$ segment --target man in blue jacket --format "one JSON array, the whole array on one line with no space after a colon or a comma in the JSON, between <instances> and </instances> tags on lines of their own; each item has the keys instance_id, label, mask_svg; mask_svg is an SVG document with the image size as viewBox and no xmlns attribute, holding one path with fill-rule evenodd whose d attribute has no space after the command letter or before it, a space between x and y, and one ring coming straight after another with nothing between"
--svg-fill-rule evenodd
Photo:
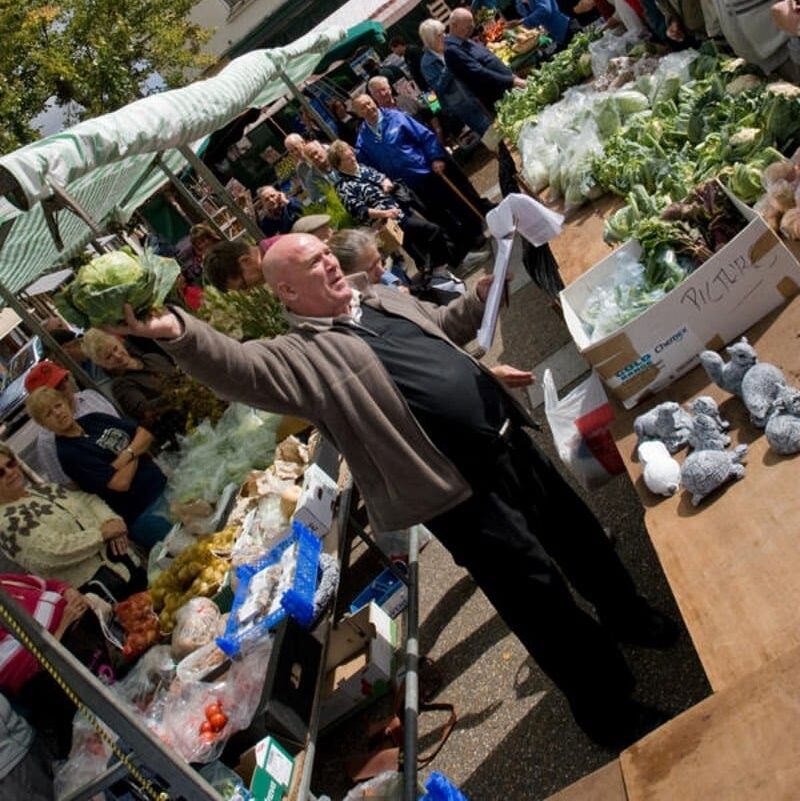
<instances>
[{"instance_id":1,"label":"man in blue jacket","mask_svg":"<svg viewBox=\"0 0 800 801\"><path fill-rule=\"evenodd\" d=\"M457 8L452 13L449 19L450 34L445 38L445 63L452 73L469 88L482 104L494 120L495 114L494 105L510 88L525 88L526 82L517 76L498 58L486 47L470 39L474 29L474 20L471 11L466 8Z\"/></svg>"},{"instance_id":2,"label":"man in blue jacket","mask_svg":"<svg viewBox=\"0 0 800 801\"><path fill-rule=\"evenodd\" d=\"M457 261L462 261L471 247L480 247L486 242L483 233L483 216L493 205L478 195L468 178L442 147L433 131L402 111L378 107L369 95L364 94L355 98L352 105L354 113L363 120L356 141L355 149L359 161L378 170L393 180L405 182L424 204L424 216L443 227L455 245ZM448 186L448 182L454 186L466 202Z\"/></svg>"}]
</instances>

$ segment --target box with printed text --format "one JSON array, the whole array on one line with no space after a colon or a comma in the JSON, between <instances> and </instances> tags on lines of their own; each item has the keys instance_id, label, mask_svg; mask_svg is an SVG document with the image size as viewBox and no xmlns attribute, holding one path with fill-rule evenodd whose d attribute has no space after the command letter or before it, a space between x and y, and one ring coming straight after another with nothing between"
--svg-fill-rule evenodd
<instances>
[{"instance_id":1,"label":"box with printed text","mask_svg":"<svg viewBox=\"0 0 800 801\"><path fill-rule=\"evenodd\" d=\"M322 705L320 711L320 727L324 727L368 701L384 695L391 687L396 668L395 653L398 642L397 625L375 602L371 602L344 620L331 632L322 687Z\"/></svg>"},{"instance_id":2,"label":"box with printed text","mask_svg":"<svg viewBox=\"0 0 800 801\"><path fill-rule=\"evenodd\" d=\"M635 259L641 252L641 245L634 240L628 241L619 250L602 260L561 292L561 300L566 324L579 351L600 375L610 393L628 409L667 386L698 364L700 352L706 349L718 350L800 291L800 264L779 238L753 210L731 196L734 203L747 222L736 236L657 303L619 329L596 341L592 341L580 318L580 313L597 286L610 285L617 265L616 254L624 250Z\"/></svg>"},{"instance_id":3,"label":"box with printed text","mask_svg":"<svg viewBox=\"0 0 800 801\"><path fill-rule=\"evenodd\" d=\"M293 520L300 522L321 538L327 534L333 522L334 509L338 495L338 485L324 470L312 463L305 471L303 487L293 515Z\"/></svg>"}]
</instances>

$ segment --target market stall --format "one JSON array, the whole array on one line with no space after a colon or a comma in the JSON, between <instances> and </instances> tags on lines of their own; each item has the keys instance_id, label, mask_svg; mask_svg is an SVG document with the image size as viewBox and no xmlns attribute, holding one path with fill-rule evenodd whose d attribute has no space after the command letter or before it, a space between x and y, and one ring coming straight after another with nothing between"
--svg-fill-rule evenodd
<instances>
[{"instance_id":1,"label":"market stall","mask_svg":"<svg viewBox=\"0 0 800 801\"><path fill-rule=\"evenodd\" d=\"M336 598L342 554L348 554L353 536L363 536L363 529L350 521L354 502L348 478L339 476L339 456L328 443L320 443L312 467L305 467L305 447L292 436L279 443L275 461L268 470L250 473L242 486L228 483L222 493L210 488L205 497L219 495L214 505L197 497L192 503L178 502L188 484L176 489L173 507L184 520L150 556L150 589L108 609L101 608L104 629L133 667L126 677L108 689L1 591L0 612L4 625L27 646L69 694L78 707L71 754L56 776L58 797L88 798L127 777L154 799L164 792L190 798L228 798L237 785L240 798L266 798L276 781L288 799L309 798L318 729L371 699L361 684L369 674L378 688L377 673L352 674L351 660L358 670L390 669L382 679L385 693L396 668L368 662L360 668L361 647L368 645L373 618L391 619L375 604L368 604L370 626L358 622ZM406 654L406 738L408 798L416 798L416 581L417 539L410 536L408 574L399 578L409 586L407 630L412 640ZM286 492L306 470L304 492ZM240 778L216 760L225 745L224 761L237 767ZM201 459L205 443L190 448L193 460ZM288 539L285 532L289 513L296 522ZM273 573L277 595L264 583ZM284 584L287 569L297 573ZM211 536L201 533L208 528L220 530Z\"/></svg>"},{"instance_id":2,"label":"market stall","mask_svg":"<svg viewBox=\"0 0 800 801\"><path fill-rule=\"evenodd\" d=\"M575 253L562 297L566 321L577 347L606 383L615 413L613 436L645 510L645 524L715 694L648 735L610 764L551 797L563 801L592 798L620 801L659 798L794 798L799 781L790 741L796 741L797 715L776 700L789 690L797 660L794 522L796 515L795 449L764 434L764 421L782 413L780 384L797 387L800 370L795 345L800 327L799 280L793 229L798 87L757 75L741 59L731 60L705 45L699 54L633 54L630 41L619 53L602 56L596 41L580 44L594 69L594 81L579 87L567 67L581 59L577 50L557 73L545 72L528 92L507 96L500 111L500 123L519 146L523 177L536 190L572 213L574 230L566 229L561 248ZM637 444L653 436L642 416L674 403L687 413L686 436L693 448L704 448L695 400L719 409L719 449L707 462L724 466L697 489L694 469L681 470L687 459L686 441L661 437L677 460L676 475L692 490L661 485L664 498L648 488ZM670 249L681 258L680 233L666 230L711 178L735 207L732 239L709 245L709 254L671 284L656 262ZM769 385L762 417L724 385L725 348L744 334L764 373L783 376ZM621 260L633 250L647 278L636 286L622 277ZM699 215L679 224L697 242L707 241ZM602 291L614 311L606 329L596 312ZM693 318L693 302L711 328L706 332ZM791 412L781 419L791 432L796 421ZM646 329L651 341L645 346L637 336ZM763 302L769 287L779 288L774 297ZM601 197L608 190L626 201Z\"/></svg>"},{"instance_id":3,"label":"market stall","mask_svg":"<svg viewBox=\"0 0 800 801\"><path fill-rule=\"evenodd\" d=\"M321 693L339 691L338 683L326 686L334 666L325 664L328 635L338 620L333 615L340 537L348 528L350 509L349 485L338 489L339 459L329 445L322 448L307 475L308 486L281 497L306 468L280 480L263 478L271 490L261 496L257 478L227 474L255 449L263 460L270 451L253 426L267 426L251 409L240 413L247 433L218 453L209 452L209 442L217 433L206 420L183 443L198 448L171 469L184 480L172 482L173 514L182 522L150 557L150 591L106 611L107 630L126 659L138 659L132 675L145 680L123 699L112 696L12 603L0 602L5 625L43 657L88 717L66 768L70 797L88 797L126 774L155 798L165 785L186 798L218 798L203 776L222 792L218 775L196 773L185 762L208 762L235 729L247 730L254 712L260 731L282 732L286 758L297 760L284 789L291 798L308 798ZM123 221L159 179L154 166L170 177L187 161L219 191L188 144L254 103L265 104L305 77L342 31L329 29L278 51L250 53L204 84L166 93L73 128L70 136L44 140L2 159L2 189L11 202L2 201L2 246L0 271L10 303L13 289L47 268L58 254L82 247L111 221ZM281 621L285 592L255 593L256 579L267 571L286 578L286 554L298 561L308 552L307 580L300 609L290 603L292 623ZM150 306L175 275L168 260L127 268L122 294L144 290ZM406 737L408 798L416 798L416 652L412 646L407 667ZM85 325L108 323L104 315L123 295L83 304L72 293L70 311ZM205 647L197 664L183 666L184 682L168 679L164 696L160 684L171 672L161 641L171 633L179 644L171 659L192 657ZM294 674L295 649L301 640L316 653L302 678ZM236 660L250 638L274 643L268 654ZM192 699L183 696L198 670L218 678ZM285 536L293 502L306 531ZM278 694L296 691L295 680L303 687L302 709ZM216 609L232 608L235 622L223 627ZM211 621L189 637L184 627L197 619ZM237 559L241 569L254 562L262 569L234 576ZM239 732L235 747L240 751L255 742ZM128 758L116 743L118 734L137 756ZM357 687L348 708L367 698ZM413 581L415 538L409 544ZM121 763L105 770L111 752ZM327 595L317 598L318 582L327 587ZM203 447L212 462L198 460ZM233 494L242 508L225 502ZM410 599L412 633L415 595ZM301 576L297 566L289 583ZM218 675L232 654L231 666ZM303 451L294 441L292 455ZM194 468L194 484L186 476ZM304 631L313 623L313 636Z\"/></svg>"},{"instance_id":4,"label":"market stall","mask_svg":"<svg viewBox=\"0 0 800 801\"><path fill-rule=\"evenodd\" d=\"M614 430L617 443L645 510L645 524L715 694L655 731L620 755L619 759L554 796L552 801L571 801L591 796L616 801L707 797L761 799L794 798L799 780L794 750L798 715L782 700L792 695L798 657L795 525L796 511L796 457L782 457L772 452L762 432L753 426L740 400L714 385L700 366L641 406L627 412L618 405ZM635 458L636 437L632 429L633 419L644 410L669 399L684 404L701 395L713 396L729 423L733 444L748 444L744 478L720 489L696 508L685 490L669 498L655 496L643 483L641 463ZM797 381L800 369L795 343L800 329L800 301L796 299L745 332L764 360L780 366L790 380Z\"/></svg>"}]
</instances>

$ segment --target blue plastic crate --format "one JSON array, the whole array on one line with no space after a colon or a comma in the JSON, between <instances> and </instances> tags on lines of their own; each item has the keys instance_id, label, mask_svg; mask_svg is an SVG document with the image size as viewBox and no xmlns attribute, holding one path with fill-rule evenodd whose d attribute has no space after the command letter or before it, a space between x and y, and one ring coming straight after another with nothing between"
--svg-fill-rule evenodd
<instances>
[{"instance_id":1,"label":"blue plastic crate","mask_svg":"<svg viewBox=\"0 0 800 801\"><path fill-rule=\"evenodd\" d=\"M450 781L443 773L433 771L425 784L426 794L420 797L419 801L468 801L467 797L454 785Z\"/></svg>"},{"instance_id":2,"label":"blue plastic crate","mask_svg":"<svg viewBox=\"0 0 800 801\"><path fill-rule=\"evenodd\" d=\"M238 584L224 634L215 641L220 649L229 656L237 656L243 643L264 636L288 615L305 627L310 626L314 618L314 596L317 585L321 540L301 523L295 521L292 525L292 533L273 548L254 564L240 566L236 570ZM247 599L251 580L260 572L279 562L285 551L297 543L296 568L293 585L284 592L280 600L280 607L244 630L240 630L239 611Z\"/></svg>"}]
</instances>

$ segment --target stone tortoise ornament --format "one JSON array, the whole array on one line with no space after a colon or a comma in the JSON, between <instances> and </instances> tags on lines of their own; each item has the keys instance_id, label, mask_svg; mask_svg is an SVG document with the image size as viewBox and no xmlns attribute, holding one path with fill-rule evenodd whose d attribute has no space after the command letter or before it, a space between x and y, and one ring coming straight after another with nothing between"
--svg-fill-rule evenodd
<instances>
[{"instance_id":1,"label":"stone tortoise ornament","mask_svg":"<svg viewBox=\"0 0 800 801\"><path fill-rule=\"evenodd\" d=\"M745 474L745 469L741 462L748 450L747 445L741 444L732 451L696 451L687 456L681 468L681 483L691 494L691 502L695 507L708 495L731 479L741 479Z\"/></svg>"}]
</instances>

